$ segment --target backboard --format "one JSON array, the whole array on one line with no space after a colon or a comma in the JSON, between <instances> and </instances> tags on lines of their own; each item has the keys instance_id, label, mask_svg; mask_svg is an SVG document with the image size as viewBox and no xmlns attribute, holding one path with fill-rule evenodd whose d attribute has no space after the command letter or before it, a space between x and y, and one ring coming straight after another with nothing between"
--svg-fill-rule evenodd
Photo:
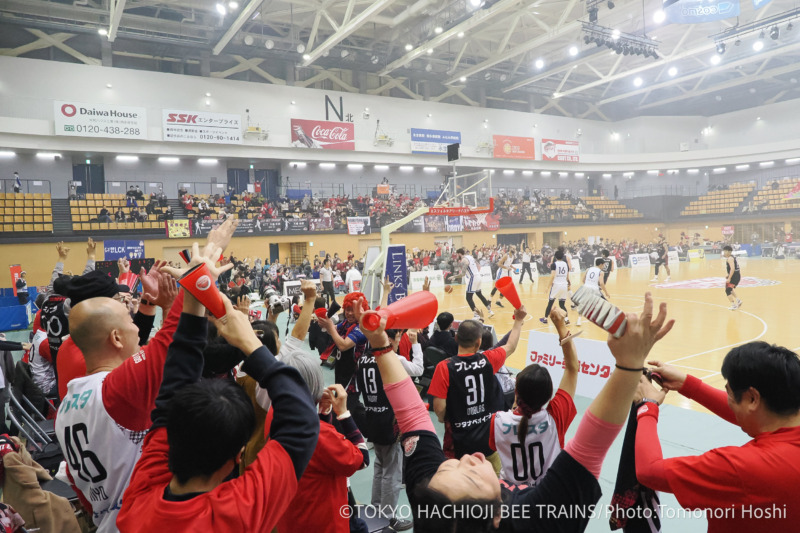
<instances>
[{"instance_id":1,"label":"backboard","mask_svg":"<svg viewBox=\"0 0 800 533\"><path fill-rule=\"evenodd\" d=\"M441 194L433 207L430 208L429 214L446 214L451 215L468 214L491 213L494 209L492 190L492 176L490 171L486 170L479 172L448 177Z\"/></svg>"}]
</instances>

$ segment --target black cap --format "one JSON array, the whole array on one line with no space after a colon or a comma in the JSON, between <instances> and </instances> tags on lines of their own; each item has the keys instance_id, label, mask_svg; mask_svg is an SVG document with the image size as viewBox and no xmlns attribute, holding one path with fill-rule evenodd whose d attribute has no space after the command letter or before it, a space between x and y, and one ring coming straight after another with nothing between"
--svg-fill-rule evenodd
<instances>
[{"instance_id":1,"label":"black cap","mask_svg":"<svg viewBox=\"0 0 800 533\"><path fill-rule=\"evenodd\" d=\"M100 297L107 297L111 298L117 295L119 291L119 286L114 277L99 271L95 270L81 276L76 276L71 279L67 287L66 295L70 298L72 307L83 301L91 298Z\"/></svg>"}]
</instances>

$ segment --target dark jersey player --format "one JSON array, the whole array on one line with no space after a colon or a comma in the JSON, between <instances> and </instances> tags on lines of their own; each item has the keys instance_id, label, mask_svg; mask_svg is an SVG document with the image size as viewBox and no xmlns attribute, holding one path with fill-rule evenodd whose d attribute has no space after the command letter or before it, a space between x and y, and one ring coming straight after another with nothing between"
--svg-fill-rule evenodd
<instances>
[{"instance_id":1,"label":"dark jersey player","mask_svg":"<svg viewBox=\"0 0 800 533\"><path fill-rule=\"evenodd\" d=\"M614 263L614 259L610 258L610 254L609 251L604 249L601 253L602 253L603 265L600 267L603 272L603 280L604 284L607 284L609 276L615 267Z\"/></svg>"},{"instance_id":2,"label":"dark jersey player","mask_svg":"<svg viewBox=\"0 0 800 533\"><path fill-rule=\"evenodd\" d=\"M740 267L737 259L732 254L732 246L725 246L723 249L723 255L725 258L727 275L725 285L725 292L727 297L731 303L730 310L736 310L741 307L742 301L736 294L735 289L741 280Z\"/></svg>"}]
</instances>

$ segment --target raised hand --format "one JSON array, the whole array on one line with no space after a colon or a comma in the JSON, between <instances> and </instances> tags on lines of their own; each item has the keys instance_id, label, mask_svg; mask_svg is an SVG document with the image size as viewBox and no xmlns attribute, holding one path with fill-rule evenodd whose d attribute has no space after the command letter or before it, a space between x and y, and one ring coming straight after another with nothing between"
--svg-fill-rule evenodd
<instances>
[{"instance_id":1,"label":"raised hand","mask_svg":"<svg viewBox=\"0 0 800 533\"><path fill-rule=\"evenodd\" d=\"M236 308L242 313L249 317L250 306L251 302L248 296L243 295L238 297Z\"/></svg>"},{"instance_id":2,"label":"raised hand","mask_svg":"<svg viewBox=\"0 0 800 533\"><path fill-rule=\"evenodd\" d=\"M418 343L418 331L415 329L411 329L407 331L407 333L409 340L412 345Z\"/></svg>"},{"instance_id":3,"label":"raised hand","mask_svg":"<svg viewBox=\"0 0 800 533\"><path fill-rule=\"evenodd\" d=\"M316 284L310 280L305 279L301 281L300 289L304 297L305 302L309 302L312 306L317 295L316 288Z\"/></svg>"},{"instance_id":4,"label":"raised hand","mask_svg":"<svg viewBox=\"0 0 800 533\"><path fill-rule=\"evenodd\" d=\"M384 288L384 293L388 293L389 292L393 289L394 285L390 280L389 276L386 276L382 282L383 290Z\"/></svg>"},{"instance_id":5,"label":"raised hand","mask_svg":"<svg viewBox=\"0 0 800 533\"><path fill-rule=\"evenodd\" d=\"M646 362L654 368L650 368L654 374L659 374L655 378L660 380L664 389L670 391L679 391L682 387L687 377L686 373L680 371L676 368L656 360L651 360Z\"/></svg>"},{"instance_id":6,"label":"raised hand","mask_svg":"<svg viewBox=\"0 0 800 533\"><path fill-rule=\"evenodd\" d=\"M126 274L130 272L130 264L126 258L119 258L117 262L120 276L123 274Z\"/></svg>"},{"instance_id":7,"label":"raised hand","mask_svg":"<svg viewBox=\"0 0 800 533\"><path fill-rule=\"evenodd\" d=\"M228 343L238 348L245 354L249 356L251 354L262 345L250 324L249 317L242 313L235 312L233 305L228 298L222 298L226 313L221 319L209 318L216 327L219 334L228 341Z\"/></svg>"},{"instance_id":8,"label":"raised hand","mask_svg":"<svg viewBox=\"0 0 800 533\"><path fill-rule=\"evenodd\" d=\"M560 325L558 324L563 324L566 317L566 313L558 306L554 306L549 316L552 322L556 326Z\"/></svg>"},{"instance_id":9,"label":"raised hand","mask_svg":"<svg viewBox=\"0 0 800 533\"><path fill-rule=\"evenodd\" d=\"M648 380L646 376L642 375L640 381L633 399L634 403L640 403L644 397L645 398L657 401L659 404L663 403L668 391L664 389L659 390Z\"/></svg>"},{"instance_id":10,"label":"raised hand","mask_svg":"<svg viewBox=\"0 0 800 533\"><path fill-rule=\"evenodd\" d=\"M186 268L161 267L161 271L166 272L177 279L181 277L189 270L203 263L207 265L212 278L215 282L220 274L233 268L233 262L217 267L216 263L219 258L220 252L220 248L212 242L208 242L201 252L199 248L199 244L195 241L192 248L192 259Z\"/></svg>"},{"instance_id":11,"label":"raised hand","mask_svg":"<svg viewBox=\"0 0 800 533\"><path fill-rule=\"evenodd\" d=\"M527 312L524 305L523 304L520 308L515 310L514 313L514 317L515 321L523 321L527 315Z\"/></svg>"},{"instance_id":12,"label":"raised hand","mask_svg":"<svg viewBox=\"0 0 800 533\"><path fill-rule=\"evenodd\" d=\"M220 249L220 253L223 253L229 244L235 230L239 223L238 219L232 218L228 218L220 225L211 230L207 238L207 244L214 244Z\"/></svg>"},{"instance_id":13,"label":"raised hand","mask_svg":"<svg viewBox=\"0 0 800 533\"><path fill-rule=\"evenodd\" d=\"M153 267L148 271L143 267L140 269L139 276L142 286L142 292L152 295L154 299L158 296L160 272L160 269L166 265L166 261L160 260L154 263Z\"/></svg>"},{"instance_id":14,"label":"raised hand","mask_svg":"<svg viewBox=\"0 0 800 533\"><path fill-rule=\"evenodd\" d=\"M337 416L347 412L347 392L341 384L334 384L326 387L326 390L330 391L332 396L331 403L334 412Z\"/></svg>"},{"instance_id":15,"label":"raised hand","mask_svg":"<svg viewBox=\"0 0 800 533\"><path fill-rule=\"evenodd\" d=\"M365 328L362 320L367 311L363 311L365 301L364 298L360 298L353 307L355 317L359 324L360 329L369 341L371 346L379 347L384 346L388 346L390 343L385 330L387 318L382 316L378 328L373 331ZM326 320L330 323L330 319L320 319L321 326Z\"/></svg>"},{"instance_id":16,"label":"raised hand","mask_svg":"<svg viewBox=\"0 0 800 533\"><path fill-rule=\"evenodd\" d=\"M426 276L421 290L428 291L430 290L430 281L428 276Z\"/></svg>"},{"instance_id":17,"label":"raised hand","mask_svg":"<svg viewBox=\"0 0 800 533\"><path fill-rule=\"evenodd\" d=\"M64 242L57 242L56 247L60 261L63 262L67 259L69 254L70 248L66 246Z\"/></svg>"},{"instance_id":18,"label":"raised hand","mask_svg":"<svg viewBox=\"0 0 800 533\"><path fill-rule=\"evenodd\" d=\"M143 298L147 300L154 305L161 307L164 312L168 312L178 295L178 288L175 279L165 272L159 272L158 277L157 293L153 294L146 292L143 293Z\"/></svg>"},{"instance_id":19,"label":"raised hand","mask_svg":"<svg viewBox=\"0 0 800 533\"><path fill-rule=\"evenodd\" d=\"M621 337L616 338L609 334L608 345L618 364L629 368L641 368L652 346L672 329L674 325L674 319L666 320L667 314L667 303L661 302L658 315L653 320L653 302L651 292L646 292L645 297L644 309L641 315L634 313L626 313L627 323L625 332Z\"/></svg>"},{"instance_id":20,"label":"raised hand","mask_svg":"<svg viewBox=\"0 0 800 533\"><path fill-rule=\"evenodd\" d=\"M94 259L96 256L96 246L97 246L94 240L90 237L91 238L88 238L86 251L88 260L89 259Z\"/></svg>"}]
</instances>

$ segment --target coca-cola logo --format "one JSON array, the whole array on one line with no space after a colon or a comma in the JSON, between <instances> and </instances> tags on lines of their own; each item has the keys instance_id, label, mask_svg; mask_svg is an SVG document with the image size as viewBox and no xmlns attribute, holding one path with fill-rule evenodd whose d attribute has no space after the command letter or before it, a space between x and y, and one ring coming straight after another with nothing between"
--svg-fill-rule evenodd
<instances>
[{"instance_id":1,"label":"coca-cola logo","mask_svg":"<svg viewBox=\"0 0 800 533\"><path fill-rule=\"evenodd\" d=\"M323 128L317 124L312 130L311 135L316 139L324 139L334 141L348 141L349 128L341 127Z\"/></svg>"}]
</instances>

